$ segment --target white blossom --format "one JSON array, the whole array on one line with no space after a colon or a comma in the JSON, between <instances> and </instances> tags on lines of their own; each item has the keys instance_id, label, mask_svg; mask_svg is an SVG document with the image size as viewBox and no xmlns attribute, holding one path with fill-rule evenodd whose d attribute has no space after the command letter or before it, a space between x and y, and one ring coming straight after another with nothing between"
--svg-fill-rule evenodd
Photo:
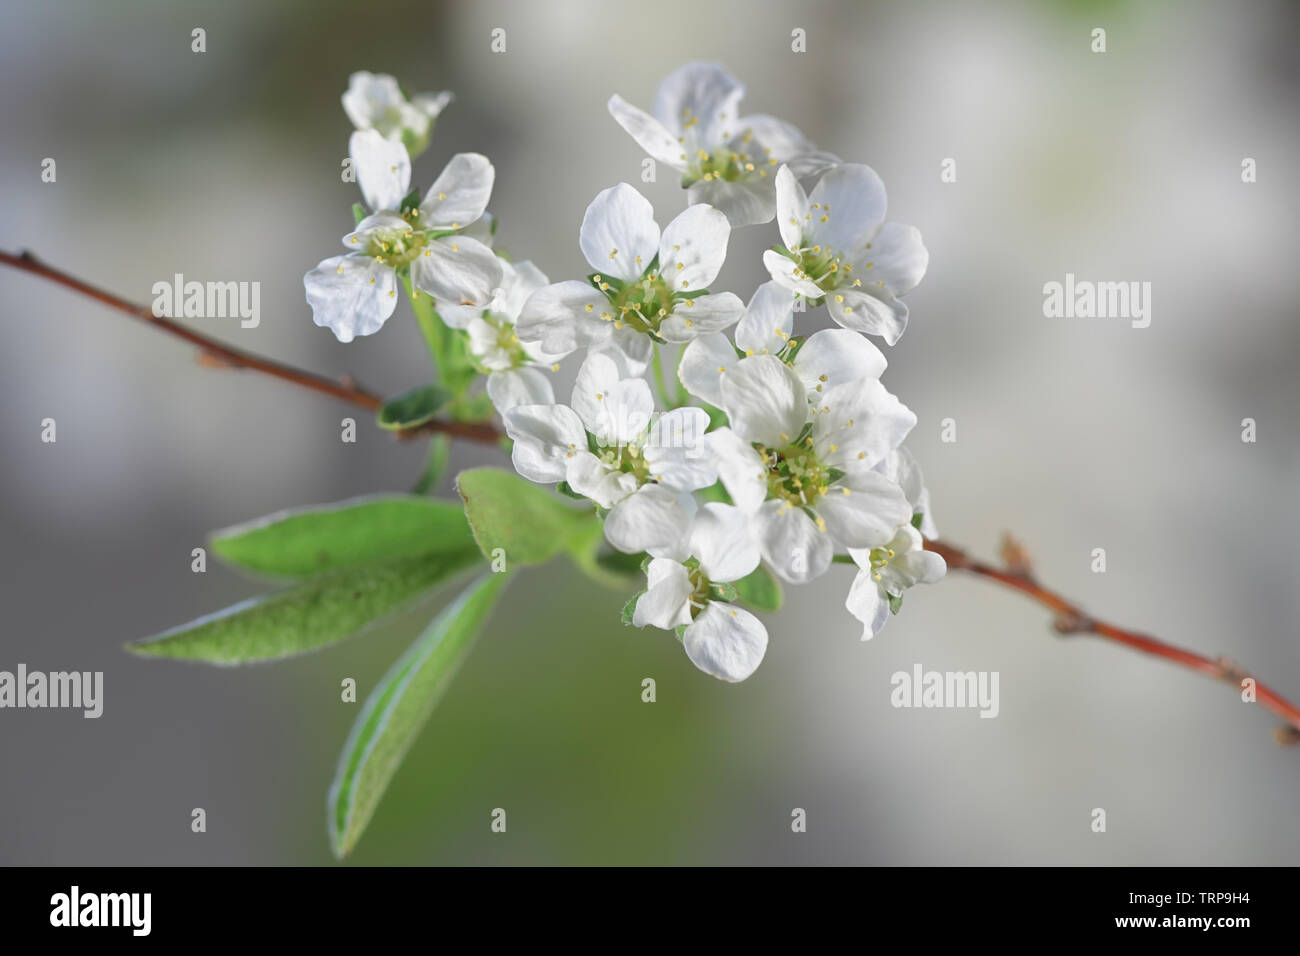
<instances>
[{"instance_id":1,"label":"white blossom","mask_svg":"<svg viewBox=\"0 0 1300 956\"><path fill-rule=\"evenodd\" d=\"M824 300L832 319L845 328L882 336L889 345L896 344L906 325L909 310L899 298L920 283L929 260L917 228L885 221L886 195L883 183L869 166L845 163L824 173L809 196L790 169L784 168L776 174L777 220L785 249L766 251L763 260L774 280L816 304Z\"/></svg>"},{"instance_id":2,"label":"white blossom","mask_svg":"<svg viewBox=\"0 0 1300 956\"><path fill-rule=\"evenodd\" d=\"M708 205L691 205L660 232L650 203L632 186L622 183L601 192L588 207L580 231L580 247L595 273L588 282L572 280L551 285L534 293L525 305L518 323L521 338L536 341L551 354L567 354L579 348L610 345L622 352L635 367L645 368L655 342L684 343L700 335L730 327L743 312L743 302L732 293L709 294L703 290L716 279L725 259L731 229L724 215Z\"/></svg>"},{"instance_id":3,"label":"white blossom","mask_svg":"<svg viewBox=\"0 0 1300 956\"><path fill-rule=\"evenodd\" d=\"M394 76L360 71L350 75L348 89L342 96L343 110L358 131L374 129L387 139L403 143L412 156L418 155L427 145L434 122L454 97L447 91L416 95L408 100Z\"/></svg>"},{"instance_id":4,"label":"white blossom","mask_svg":"<svg viewBox=\"0 0 1300 956\"><path fill-rule=\"evenodd\" d=\"M740 117L739 108L745 89L720 63L693 62L680 67L664 80L655 99L653 116L615 95L607 102L610 114L654 160L679 173L690 203L707 203L723 211L734 227L770 222L775 214L774 173L779 164L788 164L798 175L811 175L838 162L837 157L817 150L796 127L770 116L759 114Z\"/></svg>"}]
</instances>

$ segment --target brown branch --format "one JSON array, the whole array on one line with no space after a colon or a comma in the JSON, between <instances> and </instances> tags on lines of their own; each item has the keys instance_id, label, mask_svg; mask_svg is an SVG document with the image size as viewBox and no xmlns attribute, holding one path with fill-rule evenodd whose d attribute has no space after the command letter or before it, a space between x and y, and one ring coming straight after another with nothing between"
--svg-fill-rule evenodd
<instances>
[{"instance_id":1,"label":"brown branch","mask_svg":"<svg viewBox=\"0 0 1300 956\"><path fill-rule=\"evenodd\" d=\"M1142 634L1093 618L1065 597L1038 584L1026 550L1008 535L1002 543L1002 555L1007 567L998 568L970 557L963 549L939 540L926 540L926 547L944 558L950 568L964 571L1016 590L1055 612L1054 628L1061 634L1091 634L1160 658L1237 687L1250 675L1224 659L1211 659ZM0 262L62 285L177 336L201 348L200 361L210 366L258 371L372 411L382 406L384 400L348 379L337 381L224 345L142 307L133 304L45 264L26 252L17 257L0 251ZM484 443L498 443L503 436L491 423L435 421L396 433L399 438L408 439L431 433L440 433ZM1300 744L1300 708L1259 681L1255 684L1256 701L1287 722L1275 732L1279 743Z\"/></svg>"},{"instance_id":2,"label":"brown branch","mask_svg":"<svg viewBox=\"0 0 1300 956\"><path fill-rule=\"evenodd\" d=\"M973 558L960 548L940 540L926 540L926 547L944 558L949 568L964 571L999 583L1018 591L1050 609L1055 614L1054 627L1059 634L1091 634L1166 660L1241 689L1242 682L1251 675L1224 659L1212 659L1167 643L1148 635L1126 629L1092 617L1075 604L1059 594L1040 585L1029 569L1023 549L1016 542L1004 540L1003 553L1017 558L1008 569L997 568ZM1257 680L1255 686L1256 701L1285 721L1287 726L1278 728L1275 735L1280 743L1291 744L1300 743L1300 708Z\"/></svg>"},{"instance_id":3,"label":"brown branch","mask_svg":"<svg viewBox=\"0 0 1300 956\"><path fill-rule=\"evenodd\" d=\"M0 251L0 262L70 289L191 343L200 349L200 362L208 367L253 370L335 398L367 411L376 411L385 403L383 398L365 389L349 378L336 380L222 344L167 317L157 316L150 309L137 305L44 263L27 251L17 256ZM443 433L479 442L497 443L501 436L491 425L449 421L433 421L416 427L396 432L399 438L408 439L434 433Z\"/></svg>"}]
</instances>

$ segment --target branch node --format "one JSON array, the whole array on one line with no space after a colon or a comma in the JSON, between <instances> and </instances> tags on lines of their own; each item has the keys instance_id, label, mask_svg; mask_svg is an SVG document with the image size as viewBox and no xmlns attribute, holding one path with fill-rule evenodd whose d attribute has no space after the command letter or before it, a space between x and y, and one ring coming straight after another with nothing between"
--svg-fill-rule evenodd
<instances>
[{"instance_id":1,"label":"branch node","mask_svg":"<svg viewBox=\"0 0 1300 956\"><path fill-rule=\"evenodd\" d=\"M1093 620L1081 612L1072 611L1068 612L1059 612L1052 625L1057 634L1064 635L1092 632L1095 628Z\"/></svg>"},{"instance_id":2,"label":"branch node","mask_svg":"<svg viewBox=\"0 0 1300 956\"><path fill-rule=\"evenodd\" d=\"M1000 557L1009 573L1027 580L1032 580L1033 576L1032 562L1028 552L1021 542L1009 533L1003 532L1000 544Z\"/></svg>"},{"instance_id":3,"label":"branch node","mask_svg":"<svg viewBox=\"0 0 1300 956\"><path fill-rule=\"evenodd\" d=\"M1279 745L1290 747L1300 744L1300 728L1289 725L1283 725L1275 728L1274 733L1274 738Z\"/></svg>"}]
</instances>

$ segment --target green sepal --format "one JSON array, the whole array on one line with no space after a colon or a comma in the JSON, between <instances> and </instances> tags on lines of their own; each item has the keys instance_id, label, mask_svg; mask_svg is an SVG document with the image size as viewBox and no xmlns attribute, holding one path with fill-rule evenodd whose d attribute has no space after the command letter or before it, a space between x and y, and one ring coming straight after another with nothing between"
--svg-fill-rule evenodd
<instances>
[{"instance_id":1,"label":"green sepal","mask_svg":"<svg viewBox=\"0 0 1300 956\"><path fill-rule=\"evenodd\" d=\"M911 524L914 529L920 531L924 520L924 514L921 512L915 512L911 519Z\"/></svg>"},{"instance_id":2,"label":"green sepal","mask_svg":"<svg viewBox=\"0 0 1300 956\"><path fill-rule=\"evenodd\" d=\"M643 589L631 598L624 606L621 612L621 622L626 626L633 626L634 616L637 604L640 598L647 592Z\"/></svg>"},{"instance_id":3,"label":"green sepal","mask_svg":"<svg viewBox=\"0 0 1300 956\"><path fill-rule=\"evenodd\" d=\"M731 583L719 582L710 584L709 591L710 597L714 600L729 602L734 602L738 600L739 594L736 586Z\"/></svg>"},{"instance_id":4,"label":"green sepal","mask_svg":"<svg viewBox=\"0 0 1300 956\"><path fill-rule=\"evenodd\" d=\"M573 499L583 501L587 500L585 496L575 491L567 481L560 481L556 487L557 491L566 496Z\"/></svg>"},{"instance_id":5,"label":"green sepal","mask_svg":"<svg viewBox=\"0 0 1300 956\"><path fill-rule=\"evenodd\" d=\"M354 225L359 226L361 222L365 219L367 214L364 206L360 203L353 203L352 210L354 217Z\"/></svg>"},{"instance_id":6,"label":"green sepal","mask_svg":"<svg viewBox=\"0 0 1300 956\"><path fill-rule=\"evenodd\" d=\"M890 594L888 598L890 610L891 614L898 614L903 602L903 595L894 595Z\"/></svg>"}]
</instances>

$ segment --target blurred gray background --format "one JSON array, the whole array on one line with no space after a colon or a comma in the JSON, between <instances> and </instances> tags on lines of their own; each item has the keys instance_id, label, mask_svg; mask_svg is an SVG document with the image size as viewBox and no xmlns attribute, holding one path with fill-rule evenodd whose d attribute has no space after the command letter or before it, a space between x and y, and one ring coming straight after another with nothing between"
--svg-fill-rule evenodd
<instances>
[{"instance_id":1,"label":"blurred gray background","mask_svg":"<svg viewBox=\"0 0 1300 956\"><path fill-rule=\"evenodd\" d=\"M1300 695L1296 558L1300 327L1296 321L1297 16L1293 4L660 2L266 3L4 2L0 68L0 248L31 249L54 264L147 305L152 283L172 276L261 282L262 326L201 318L195 325L236 345L395 393L427 379L424 349L405 305L379 335L344 346L310 322L300 276L337 247L358 193L337 175L350 128L337 101L353 69L394 72L408 89L456 91L414 176L426 186L453 152L477 149L495 160L501 245L559 279L585 274L576 234L586 204L600 188L639 177L642 152L604 112L613 91L648 108L661 77L688 58L719 58L749 85L745 107L793 120L823 147L876 168L889 186L891 217L920 227L932 259L885 380L920 416L914 438L943 535L989 557L1009 529L1033 552L1041 577L1099 615L1244 664L1285 694ZM1093 639L1054 637L1045 610L960 574L909 595L904 613L868 644L842 606L850 568L787 595L763 666L748 683L726 687L695 671L670 635L622 628L616 616L627 595L599 590L562 562L520 577L398 777L353 859L365 863L1298 864L1300 752L1275 746L1271 718L1222 685ZM411 487L424 449L395 443L360 416L358 443L338 441L346 406L256 375L199 368L191 348L46 282L0 269L0 605L0 668L104 670L105 716L92 721L70 711L0 711L0 863L327 863L323 802L336 758L358 706L339 702L339 680L352 675L366 693L437 604L311 657L237 671L130 658L119 645L264 590L217 564L191 574L190 552L210 530L292 505ZM1001 714L891 708L889 676L918 662L928 669L1000 671ZM1043 318L1041 286L1065 276L1153 283L1153 322ZM776 228L737 234L719 286L750 295ZM665 223L684 200L666 175L647 189ZM503 461L492 452L458 447L455 466ZM509 833L489 832L492 808L508 809ZM42 418L58 420L57 444L39 442ZM208 833L190 833L191 808L207 810ZM39 182L42 158L57 159L57 184ZM657 678L658 703L640 703L644 676ZM507 29L507 53L488 51L492 28ZM1239 440L1245 416L1258 419L1258 444ZM793 28L806 29L809 53L789 52ZM1093 807L1107 809L1108 833L1090 832ZM808 811L808 833L790 832L793 807ZM1108 573L1090 571L1092 548L1107 549ZM940 443L940 421L955 418L959 441ZM1242 158L1257 160L1258 183L1241 183ZM1089 51L1096 26L1108 30L1108 53ZM207 53L190 52L192 28L207 30ZM958 182L940 182L940 163L956 158Z\"/></svg>"}]
</instances>

